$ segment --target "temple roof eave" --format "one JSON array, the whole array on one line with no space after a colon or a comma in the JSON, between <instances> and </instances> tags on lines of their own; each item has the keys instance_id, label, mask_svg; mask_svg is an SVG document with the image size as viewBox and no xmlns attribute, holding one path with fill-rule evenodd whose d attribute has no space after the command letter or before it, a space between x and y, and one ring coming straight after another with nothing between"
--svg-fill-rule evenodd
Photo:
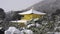
<instances>
[{"instance_id":1,"label":"temple roof eave","mask_svg":"<svg viewBox=\"0 0 60 34\"><path fill-rule=\"evenodd\" d=\"M25 12L19 13L18 14L22 15L29 14L33 14L31 13L36 14L43 15L47 14L39 11L37 11L32 9L30 10Z\"/></svg>"}]
</instances>

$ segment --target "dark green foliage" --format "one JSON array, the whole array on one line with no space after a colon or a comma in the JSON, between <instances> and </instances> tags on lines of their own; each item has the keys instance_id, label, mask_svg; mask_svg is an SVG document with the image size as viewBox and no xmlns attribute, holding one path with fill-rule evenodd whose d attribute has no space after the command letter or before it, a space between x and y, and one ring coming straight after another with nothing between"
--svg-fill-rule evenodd
<instances>
[{"instance_id":1,"label":"dark green foliage","mask_svg":"<svg viewBox=\"0 0 60 34\"><path fill-rule=\"evenodd\" d=\"M20 20L22 16L23 17L24 16L17 14L19 13L14 13L12 17L12 20Z\"/></svg>"},{"instance_id":2,"label":"dark green foliage","mask_svg":"<svg viewBox=\"0 0 60 34\"><path fill-rule=\"evenodd\" d=\"M3 9L1 7L0 9L0 19L2 19L2 21L5 17L5 13Z\"/></svg>"}]
</instances>

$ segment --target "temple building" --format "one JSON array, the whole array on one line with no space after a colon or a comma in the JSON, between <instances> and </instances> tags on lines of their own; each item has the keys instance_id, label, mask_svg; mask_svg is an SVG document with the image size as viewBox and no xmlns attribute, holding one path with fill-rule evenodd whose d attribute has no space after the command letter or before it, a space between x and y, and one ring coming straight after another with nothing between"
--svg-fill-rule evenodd
<instances>
[{"instance_id":1,"label":"temple building","mask_svg":"<svg viewBox=\"0 0 60 34\"><path fill-rule=\"evenodd\" d=\"M18 23L19 24L20 23L20 27L21 25L24 26L24 24L27 25L28 21L35 20L35 21L41 18L42 17L47 14L42 12L44 12L37 11L33 9L30 9L30 10L21 13L17 13L24 16L24 17L21 18L21 20L17 20L17 21L10 21L14 23ZM24 24L23 23L24 23Z\"/></svg>"}]
</instances>

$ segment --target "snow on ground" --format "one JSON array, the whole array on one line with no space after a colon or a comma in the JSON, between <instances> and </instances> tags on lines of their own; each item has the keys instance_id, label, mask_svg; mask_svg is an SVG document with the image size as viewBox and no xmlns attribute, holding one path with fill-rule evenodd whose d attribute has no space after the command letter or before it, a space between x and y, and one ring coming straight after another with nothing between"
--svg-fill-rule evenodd
<instances>
[{"instance_id":1,"label":"snow on ground","mask_svg":"<svg viewBox=\"0 0 60 34\"><path fill-rule=\"evenodd\" d=\"M25 29L21 31L17 29L14 27L9 27L9 29L5 31L5 34L25 34L23 33L29 34L33 34L33 31L26 29Z\"/></svg>"},{"instance_id":2,"label":"snow on ground","mask_svg":"<svg viewBox=\"0 0 60 34\"><path fill-rule=\"evenodd\" d=\"M14 27L9 27L9 29L5 31L5 34L20 34L21 32L17 29Z\"/></svg>"}]
</instances>

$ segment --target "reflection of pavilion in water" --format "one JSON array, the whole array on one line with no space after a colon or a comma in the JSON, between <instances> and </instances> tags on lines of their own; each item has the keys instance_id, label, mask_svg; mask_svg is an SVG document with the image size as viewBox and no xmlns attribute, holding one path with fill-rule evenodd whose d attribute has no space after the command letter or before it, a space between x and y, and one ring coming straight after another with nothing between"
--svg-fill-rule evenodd
<instances>
[{"instance_id":1,"label":"reflection of pavilion in water","mask_svg":"<svg viewBox=\"0 0 60 34\"><path fill-rule=\"evenodd\" d=\"M42 16L46 14L47 13L43 13L32 9L31 10L21 13L17 13L19 14L25 16L20 19L22 20L15 21L11 21L11 22L20 24L20 26L24 26L28 23L27 22L32 20L35 21L42 17L44 17Z\"/></svg>"}]
</instances>

